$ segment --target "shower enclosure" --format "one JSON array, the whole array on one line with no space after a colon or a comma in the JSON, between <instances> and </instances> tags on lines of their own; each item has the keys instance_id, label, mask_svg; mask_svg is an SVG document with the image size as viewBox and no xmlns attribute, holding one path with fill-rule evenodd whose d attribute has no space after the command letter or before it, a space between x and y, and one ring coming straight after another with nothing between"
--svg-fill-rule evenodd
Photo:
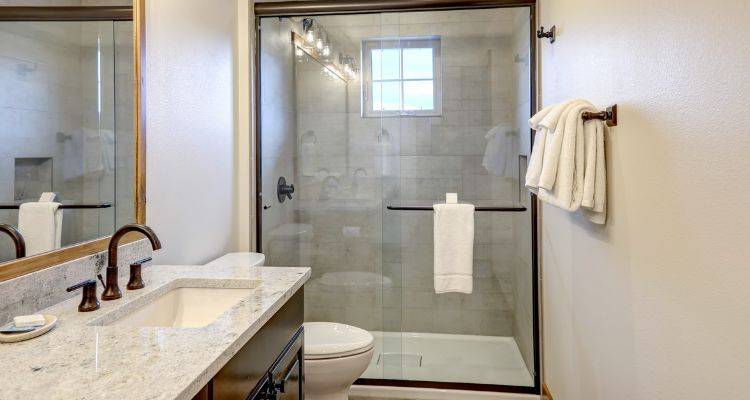
<instances>
[{"instance_id":1,"label":"shower enclosure","mask_svg":"<svg viewBox=\"0 0 750 400\"><path fill-rule=\"evenodd\" d=\"M258 180L259 184L257 246L267 257L266 265L311 266L313 276L305 288L306 321L336 321L368 329L376 338L375 357L359 383L538 393L538 380L535 199L521 183L532 140L527 121L533 110L533 5L495 8L329 14L321 15L258 10ZM445 193L458 193L459 201L476 204L472 294L436 294L433 285L433 203L445 201Z\"/></svg>"}]
</instances>

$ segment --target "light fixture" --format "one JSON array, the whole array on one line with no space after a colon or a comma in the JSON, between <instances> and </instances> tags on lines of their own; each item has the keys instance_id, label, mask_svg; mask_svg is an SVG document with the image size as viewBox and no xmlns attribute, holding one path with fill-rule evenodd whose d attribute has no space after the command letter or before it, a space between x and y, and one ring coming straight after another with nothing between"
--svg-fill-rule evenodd
<instances>
[{"instance_id":1,"label":"light fixture","mask_svg":"<svg viewBox=\"0 0 750 400\"><path fill-rule=\"evenodd\" d=\"M304 36L306 41L311 44L315 41L314 24L314 20L310 18L306 18L302 20L303 30L305 32Z\"/></svg>"},{"instance_id":2,"label":"light fixture","mask_svg":"<svg viewBox=\"0 0 750 400\"><path fill-rule=\"evenodd\" d=\"M357 63L356 58L341 52L336 43L333 42L323 26L322 26L315 20L311 18L304 18L296 32L292 32L292 41L296 44L295 55L299 62L315 60L324 66L320 75L329 79L356 80L359 75L359 69ZM334 56L336 53L338 57Z\"/></svg>"}]
</instances>

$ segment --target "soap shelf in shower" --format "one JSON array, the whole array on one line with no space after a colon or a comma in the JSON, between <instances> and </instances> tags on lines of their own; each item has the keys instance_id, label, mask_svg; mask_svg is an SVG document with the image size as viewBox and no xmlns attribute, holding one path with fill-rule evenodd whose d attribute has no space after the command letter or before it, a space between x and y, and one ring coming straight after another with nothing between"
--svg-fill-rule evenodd
<instances>
[{"instance_id":1,"label":"soap shelf in shower","mask_svg":"<svg viewBox=\"0 0 750 400\"><path fill-rule=\"evenodd\" d=\"M475 211L482 211L505 212L524 212L528 209L524 206L520 205L512 205L510 206L475 206ZM433 211L433 205L413 205L391 204L387 206L387 210L410 211Z\"/></svg>"}]
</instances>

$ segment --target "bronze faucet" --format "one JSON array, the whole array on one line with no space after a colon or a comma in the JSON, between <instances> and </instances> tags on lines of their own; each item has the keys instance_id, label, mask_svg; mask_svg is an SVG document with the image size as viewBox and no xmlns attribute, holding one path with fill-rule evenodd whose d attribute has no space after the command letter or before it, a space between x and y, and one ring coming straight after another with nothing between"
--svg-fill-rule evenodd
<instances>
[{"instance_id":1,"label":"bronze faucet","mask_svg":"<svg viewBox=\"0 0 750 400\"><path fill-rule=\"evenodd\" d=\"M21 258L25 257L26 253L25 241L21 233L17 229L10 225L4 224L0 224L0 231L8 234L14 242L16 250L16 258Z\"/></svg>"},{"instance_id":2,"label":"bronze faucet","mask_svg":"<svg viewBox=\"0 0 750 400\"><path fill-rule=\"evenodd\" d=\"M106 272L106 281L104 291L102 294L102 300L112 300L120 298L122 295L118 285L118 271L117 254L119 241L129 232L139 232L145 236L151 243L153 250L161 249L161 244L158 238L152 229L146 225L138 224L127 224L118 229L112 236L109 242L108 251L108 264Z\"/></svg>"},{"instance_id":3,"label":"bronze faucet","mask_svg":"<svg viewBox=\"0 0 750 400\"><path fill-rule=\"evenodd\" d=\"M66 291L71 292L80 288L83 288L83 293L81 301L78 307L78 312L88 312L97 310L101 306L96 296L96 287L97 283L94 279L89 279L84 281L67 288Z\"/></svg>"}]
</instances>

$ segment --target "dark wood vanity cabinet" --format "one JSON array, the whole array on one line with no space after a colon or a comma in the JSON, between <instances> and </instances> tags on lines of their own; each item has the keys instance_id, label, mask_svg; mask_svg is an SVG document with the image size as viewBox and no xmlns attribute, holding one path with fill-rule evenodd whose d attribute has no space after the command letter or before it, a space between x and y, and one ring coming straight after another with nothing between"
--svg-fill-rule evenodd
<instances>
[{"instance_id":1,"label":"dark wood vanity cabinet","mask_svg":"<svg viewBox=\"0 0 750 400\"><path fill-rule=\"evenodd\" d=\"M214 377L195 397L193 400L304 400L304 332L302 328L304 289L300 289L253 337Z\"/></svg>"}]
</instances>

